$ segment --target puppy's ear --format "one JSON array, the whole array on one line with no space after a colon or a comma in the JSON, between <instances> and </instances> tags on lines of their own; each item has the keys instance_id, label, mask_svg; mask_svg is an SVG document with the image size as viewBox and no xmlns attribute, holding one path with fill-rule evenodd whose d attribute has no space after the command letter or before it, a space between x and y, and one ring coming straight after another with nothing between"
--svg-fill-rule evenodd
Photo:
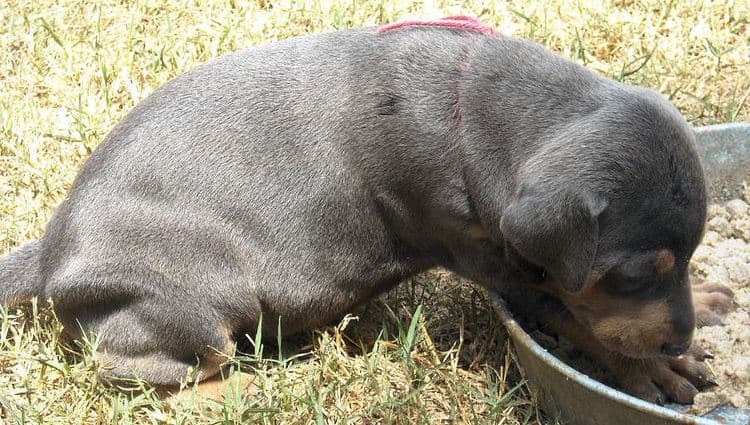
<instances>
[{"instance_id":1,"label":"puppy's ear","mask_svg":"<svg viewBox=\"0 0 750 425\"><path fill-rule=\"evenodd\" d=\"M504 211L500 224L503 235L520 254L529 261L544 268L561 283L566 290L574 292L582 288L593 267L599 234L598 216L606 207L606 201L598 199L590 195L570 192L545 193L540 191L526 190L512 203Z\"/></svg>"}]
</instances>

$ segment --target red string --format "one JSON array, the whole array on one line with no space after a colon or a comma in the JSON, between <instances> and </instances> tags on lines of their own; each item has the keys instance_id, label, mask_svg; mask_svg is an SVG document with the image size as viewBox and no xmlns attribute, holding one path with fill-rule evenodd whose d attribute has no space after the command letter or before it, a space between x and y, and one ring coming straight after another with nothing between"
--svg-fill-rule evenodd
<instances>
[{"instance_id":1,"label":"red string","mask_svg":"<svg viewBox=\"0 0 750 425\"><path fill-rule=\"evenodd\" d=\"M492 36L496 35L495 29L483 23L474 17L460 15L446 17L436 20L407 20L386 25L379 28L377 32L381 33L410 26L431 26L456 28L470 30L483 33Z\"/></svg>"}]
</instances>

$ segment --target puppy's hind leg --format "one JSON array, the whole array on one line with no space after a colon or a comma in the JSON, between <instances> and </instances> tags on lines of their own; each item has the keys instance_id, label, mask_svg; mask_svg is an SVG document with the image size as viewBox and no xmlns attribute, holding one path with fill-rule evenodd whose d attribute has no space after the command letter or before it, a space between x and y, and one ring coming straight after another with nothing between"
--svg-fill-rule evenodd
<instances>
[{"instance_id":1,"label":"puppy's hind leg","mask_svg":"<svg viewBox=\"0 0 750 425\"><path fill-rule=\"evenodd\" d=\"M234 348L230 330L207 309L184 302L157 303L151 300L130 305L124 309L111 313L94 327L97 340L96 355L102 366L100 378L105 382L119 386L127 386L127 380L138 378L153 385L173 387L186 382L200 381L215 375L233 352Z\"/></svg>"}]
</instances>

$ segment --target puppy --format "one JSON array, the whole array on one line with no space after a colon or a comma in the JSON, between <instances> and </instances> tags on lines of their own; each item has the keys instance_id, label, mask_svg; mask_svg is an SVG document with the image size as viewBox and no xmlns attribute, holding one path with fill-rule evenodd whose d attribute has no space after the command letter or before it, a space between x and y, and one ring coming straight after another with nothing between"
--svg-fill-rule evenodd
<instances>
[{"instance_id":1,"label":"puppy","mask_svg":"<svg viewBox=\"0 0 750 425\"><path fill-rule=\"evenodd\" d=\"M6 307L35 296L50 300L70 337L95 336L107 381L137 377L158 385L173 385L186 378L203 379L216 373L238 334L255 331L262 317L264 334L290 333L325 324L419 272L440 265L497 291L512 287L555 294L571 317L601 348L625 358L670 362L690 348L694 317L686 265L701 237L706 213L706 190L690 127L674 107L657 93L605 79L528 41L498 36L472 19L458 17L448 21L346 31L296 38L231 54L191 70L155 91L118 124L90 157L41 238L0 259L0 300Z\"/></svg>"}]
</instances>

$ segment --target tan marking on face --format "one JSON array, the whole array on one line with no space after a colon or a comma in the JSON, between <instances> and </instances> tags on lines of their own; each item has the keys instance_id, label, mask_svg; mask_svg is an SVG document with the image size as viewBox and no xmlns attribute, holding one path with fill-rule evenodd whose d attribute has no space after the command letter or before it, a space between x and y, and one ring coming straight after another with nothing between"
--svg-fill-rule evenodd
<instances>
[{"instance_id":1,"label":"tan marking on face","mask_svg":"<svg viewBox=\"0 0 750 425\"><path fill-rule=\"evenodd\" d=\"M591 319L591 329L596 338L605 344L609 348L631 357L652 356L658 354L664 341L671 340L671 318L668 306L662 302L653 302L642 305L634 302L625 302L620 306L616 306L609 302L607 307L615 309L604 315Z\"/></svg>"},{"instance_id":2,"label":"tan marking on face","mask_svg":"<svg viewBox=\"0 0 750 425\"><path fill-rule=\"evenodd\" d=\"M675 262L675 257L672 251L668 249L663 249L656 255L655 265L657 273L662 274L669 272L674 268Z\"/></svg>"},{"instance_id":3,"label":"tan marking on face","mask_svg":"<svg viewBox=\"0 0 750 425\"><path fill-rule=\"evenodd\" d=\"M471 238L476 239L489 239L489 233L485 226L481 224L473 224L469 226L468 233Z\"/></svg>"},{"instance_id":4,"label":"tan marking on face","mask_svg":"<svg viewBox=\"0 0 750 425\"><path fill-rule=\"evenodd\" d=\"M584 284L581 290L584 291L589 291L601 280L601 276L598 272L594 271L592 271L588 276L584 283Z\"/></svg>"},{"instance_id":5,"label":"tan marking on face","mask_svg":"<svg viewBox=\"0 0 750 425\"><path fill-rule=\"evenodd\" d=\"M609 349L633 357L640 357L658 354L664 341L670 340L673 333L669 308L664 302L653 302L645 303L611 296L599 284L601 277L593 271L581 290L574 293L564 290L559 283L552 279L545 283L543 290L559 299L584 326L590 329L594 336Z\"/></svg>"}]
</instances>

